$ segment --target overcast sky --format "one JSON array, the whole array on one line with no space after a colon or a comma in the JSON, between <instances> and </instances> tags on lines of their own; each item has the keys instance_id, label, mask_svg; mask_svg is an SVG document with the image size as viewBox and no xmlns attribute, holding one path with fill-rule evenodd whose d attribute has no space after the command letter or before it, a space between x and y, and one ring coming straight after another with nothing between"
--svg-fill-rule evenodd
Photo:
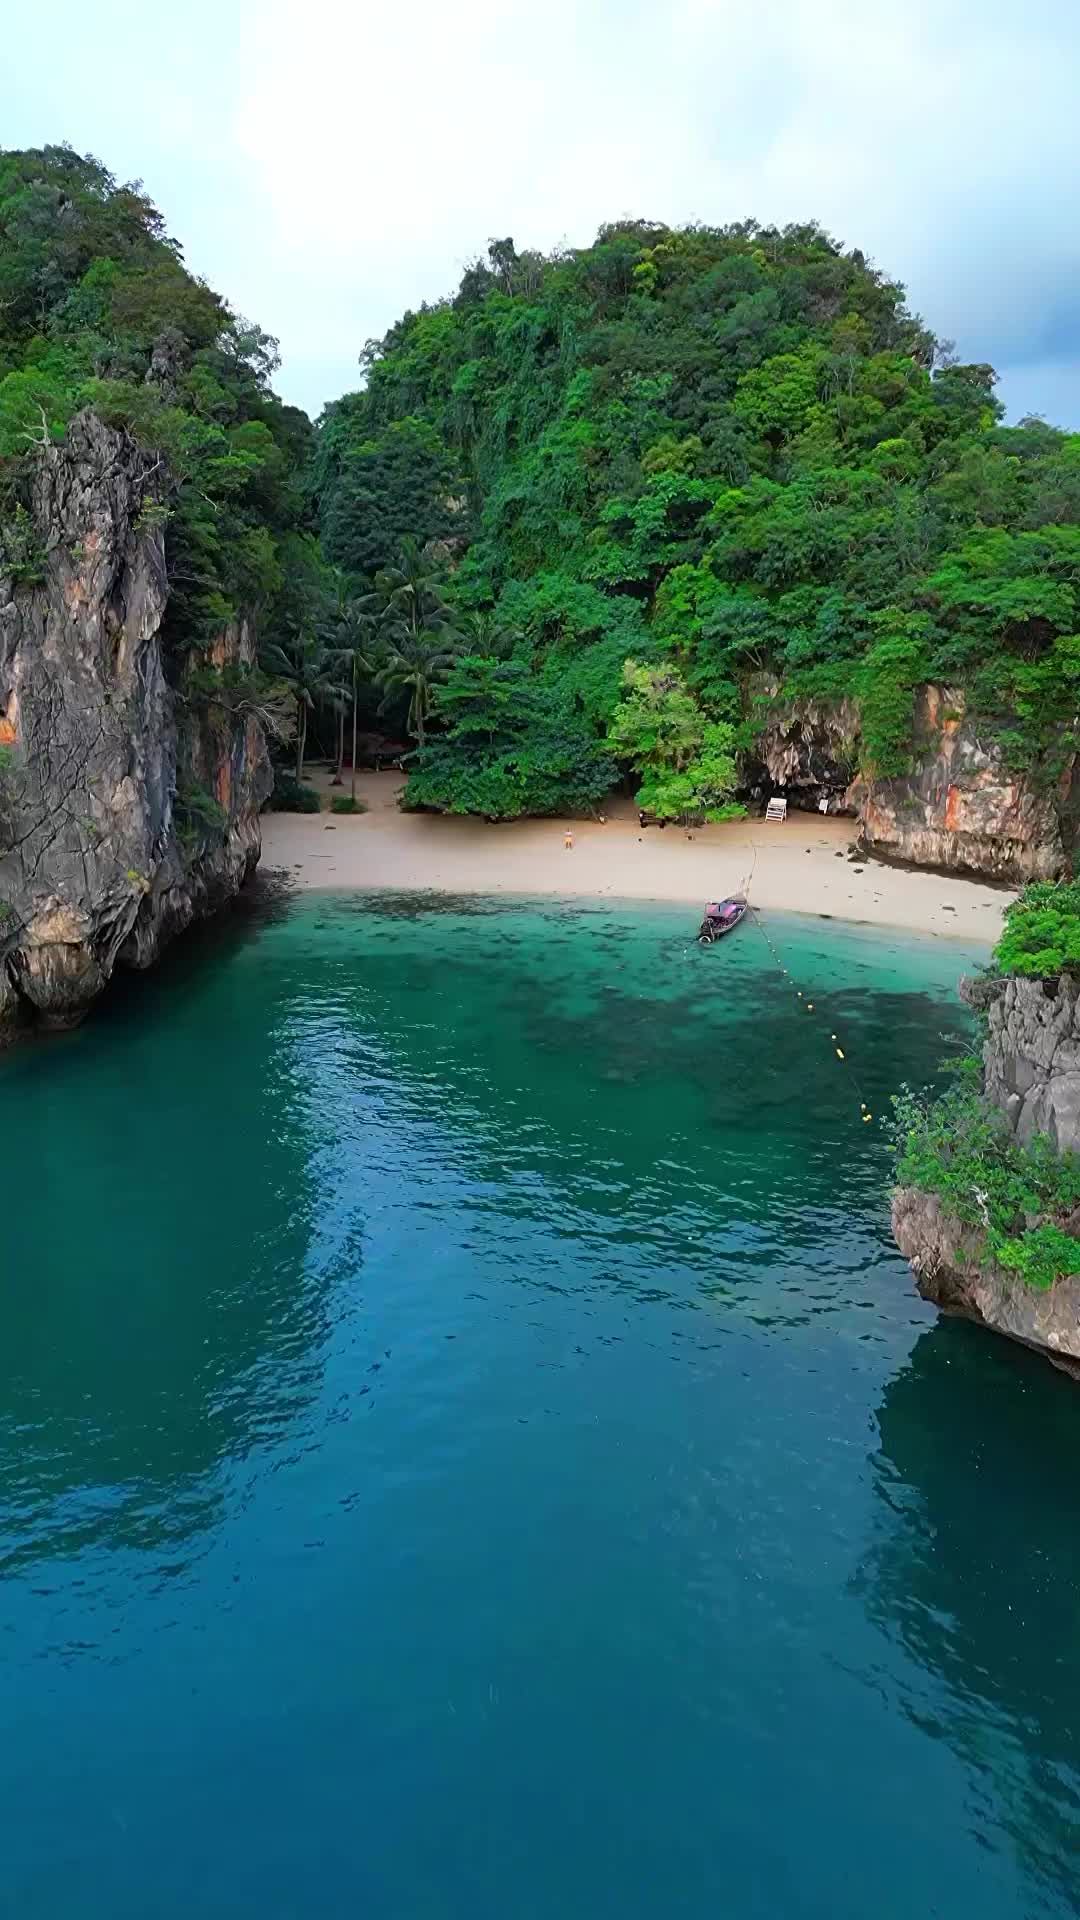
<instances>
[{"instance_id":1,"label":"overcast sky","mask_svg":"<svg viewBox=\"0 0 1080 1920\"><path fill-rule=\"evenodd\" d=\"M704 0L397 0L189 0L181 11L128 0L50 0L45 13L22 6L3 25L5 80L0 146L67 140L125 178L142 177L194 269L282 341L281 393L311 411L358 382L357 352L408 307L442 296L491 236L511 234L521 247L588 243L600 223L626 214L671 222L816 219L907 285L911 304L968 359L994 363L1011 418L1031 411L1080 429L1079 0Z\"/></svg>"}]
</instances>

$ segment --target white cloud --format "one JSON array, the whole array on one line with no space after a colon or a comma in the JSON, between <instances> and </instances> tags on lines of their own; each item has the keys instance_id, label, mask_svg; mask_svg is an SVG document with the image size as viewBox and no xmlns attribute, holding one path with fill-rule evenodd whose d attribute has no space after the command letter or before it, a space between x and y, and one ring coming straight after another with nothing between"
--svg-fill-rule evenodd
<instances>
[{"instance_id":1,"label":"white cloud","mask_svg":"<svg viewBox=\"0 0 1080 1920\"><path fill-rule=\"evenodd\" d=\"M408 307L442 296L491 235L513 234L519 245L585 244L601 222L627 213L673 221L816 218L908 284L913 304L966 355L1009 368L1008 401L1024 411L1023 367L1037 368L1041 406L1079 426L1080 242L1073 215L1078 170L1074 99L1080 20L1072 0L912 0L890 10L872 0L492 0L413 0L408 8L342 0L189 1L188 33L155 49L149 15L131 41L132 0L105 0L92 19L77 0L56 0L56 35L65 57L50 68L49 100L18 103L5 140L67 137L149 183L195 267L283 340L282 391L312 409L358 379L357 352ZM166 99L144 86L148 61L165 77ZM34 71L21 54L16 24L12 70Z\"/></svg>"}]
</instances>

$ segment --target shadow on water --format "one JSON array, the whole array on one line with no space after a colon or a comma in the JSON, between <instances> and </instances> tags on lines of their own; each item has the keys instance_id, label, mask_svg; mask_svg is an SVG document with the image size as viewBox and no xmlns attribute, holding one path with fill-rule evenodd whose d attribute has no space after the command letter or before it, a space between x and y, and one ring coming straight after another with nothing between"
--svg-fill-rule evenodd
<instances>
[{"instance_id":1,"label":"shadow on water","mask_svg":"<svg viewBox=\"0 0 1080 1920\"><path fill-rule=\"evenodd\" d=\"M860 1126L850 1083L832 1063L824 1028L801 1010L748 939L718 967L684 935L680 916L577 905L528 910L519 902L343 896L289 903L272 893L176 946L159 969L115 995L79 1032L6 1059L0 1081L7 1112L5 1171L12 1191L32 1198L9 1216L0 1335L0 1471L6 1491L5 1566L86 1545L176 1542L212 1525L224 1498L216 1468L287 1429L301 1403L317 1394L330 1287L361 1264L373 1152L397 1114L389 1181L417 1155L436 1183L414 1211L418 1223L442 1203L437 1171L447 1161L462 1178L465 1214L490 1225L492 1259L500 1258L519 1220L551 1229L550 1275L538 1263L535 1238L524 1278L539 1287L568 1284L564 1252L577 1244L596 1285L623 1290L640 1251L651 1249L650 1296L695 1285L701 1299L748 1286L763 1317L762 1261L773 1260L788 1316L797 1316L802 1277L791 1254L831 1234L847 1208L850 1257L871 1260L883 1212L881 1140ZM874 1103L903 1075L933 1071L946 1029L965 1030L931 993L873 991L871 963L853 953L849 985L829 997Z\"/></svg>"},{"instance_id":2,"label":"shadow on water","mask_svg":"<svg viewBox=\"0 0 1080 1920\"><path fill-rule=\"evenodd\" d=\"M1075 1523L1076 1462L1080 1452L1080 1390L1041 1359L958 1322L940 1322L917 1339L909 1362L886 1389L877 1417L881 1445L875 1458L876 1540L861 1564L854 1586L872 1619L891 1640L896 1638L937 1685L928 1696L908 1689L902 1708L925 1732L949 1745L964 1760L990 1824L1003 1828L1028 1866L1076 1910L1080 1847L1080 1538Z\"/></svg>"},{"instance_id":3,"label":"shadow on water","mask_svg":"<svg viewBox=\"0 0 1080 1920\"><path fill-rule=\"evenodd\" d=\"M0 1080L5 1112L5 1168L12 1192L29 1198L8 1215L0 1318L0 1572L97 1546L186 1555L221 1515L226 1494L216 1469L283 1433L318 1389L326 1277L314 1249L317 1204L312 1171L317 1145L304 1078L277 1038L273 1005L248 1014L241 958L249 944L282 910L274 901L269 913L230 918L226 930L183 946L127 996L118 993L81 1030L9 1056Z\"/></svg>"},{"instance_id":4,"label":"shadow on water","mask_svg":"<svg viewBox=\"0 0 1080 1920\"><path fill-rule=\"evenodd\" d=\"M70 1030L50 1031L29 1021L19 1028L9 1047L0 1047L0 1092L6 1085L5 1075L31 1062L36 1070L46 1070L53 1059L62 1060L85 1031L166 1016L188 986L227 962L234 953L286 918L298 897L284 869L259 870L238 895L210 917L198 922L169 944L152 967L141 970L118 965L103 993L94 1003L83 1022Z\"/></svg>"},{"instance_id":5,"label":"shadow on water","mask_svg":"<svg viewBox=\"0 0 1080 1920\"><path fill-rule=\"evenodd\" d=\"M285 870L261 868L222 909L197 923L168 945L158 961L147 970L117 968L106 992L88 1016L90 1023L139 1020L165 1016L179 994L229 961L243 947L258 940L271 928L282 923L297 904L297 895Z\"/></svg>"}]
</instances>

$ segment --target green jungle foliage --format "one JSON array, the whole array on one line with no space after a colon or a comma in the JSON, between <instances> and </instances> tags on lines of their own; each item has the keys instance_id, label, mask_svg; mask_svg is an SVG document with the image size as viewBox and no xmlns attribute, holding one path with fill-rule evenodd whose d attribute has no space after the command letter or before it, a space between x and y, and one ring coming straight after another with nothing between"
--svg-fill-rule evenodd
<instances>
[{"instance_id":1,"label":"green jungle foliage","mask_svg":"<svg viewBox=\"0 0 1080 1920\"><path fill-rule=\"evenodd\" d=\"M276 343L187 270L179 247L139 185L120 186L99 162L56 145L35 151L0 152L0 568L23 584L39 578L40 557L23 498L33 442L62 436L71 417L86 406L164 456L164 497L146 500L142 521L163 525L171 587L165 628L172 655L186 655L209 644L228 621L242 613L268 629L287 615L286 576L291 573L290 541L311 540L303 482L314 436L306 415L276 399L268 383L277 364Z\"/></svg>"},{"instance_id":2,"label":"green jungle foliage","mask_svg":"<svg viewBox=\"0 0 1080 1920\"><path fill-rule=\"evenodd\" d=\"M443 728L413 758L405 798L407 808L430 807L453 813L477 813L492 819L593 810L610 790L616 778L616 766L598 742L595 729L573 701L546 684L522 660L466 655L456 661L435 695L435 709Z\"/></svg>"},{"instance_id":3,"label":"green jungle foliage","mask_svg":"<svg viewBox=\"0 0 1080 1920\"><path fill-rule=\"evenodd\" d=\"M189 847L203 845L221 838L227 825L228 817L225 810L214 797L199 787L183 788L177 795L176 804L177 831L181 842Z\"/></svg>"},{"instance_id":4,"label":"green jungle foliage","mask_svg":"<svg viewBox=\"0 0 1080 1920\"><path fill-rule=\"evenodd\" d=\"M863 770L876 778L904 772L911 762L914 688L929 677L959 689L1017 766L1054 773L1073 747L1080 686L1080 440L1033 420L1004 429L990 366L956 364L905 306L902 289L815 226L680 229L629 221L602 229L594 246L543 257L498 240L449 299L406 315L363 354L367 385L325 410L312 473L327 560L354 575L392 566L403 536L443 544L452 625L476 615L512 641L520 676L504 683L499 729L472 726L434 694L434 741L409 785L412 802L484 809L505 785L514 805L552 798L551 776L512 773L527 745L551 768L551 740L576 712L659 810L713 818L730 792L728 728L761 713L761 690L859 698ZM623 680L626 660L674 673L695 712L696 759L660 763L639 751L639 693Z\"/></svg>"},{"instance_id":5,"label":"green jungle foliage","mask_svg":"<svg viewBox=\"0 0 1080 1920\"><path fill-rule=\"evenodd\" d=\"M715 819L729 812L753 737L775 695L855 696L862 714L857 753L867 774L884 779L911 764L914 690L929 677L959 689L1016 766L1053 778L1074 746L1080 700L1080 441L1034 420L1003 429L990 367L953 365L887 278L815 226L677 229L631 221L602 229L594 246L541 257L496 240L446 301L407 315L364 352L365 387L328 407L317 429L272 394L276 344L191 273L146 194L64 147L0 154L0 569L19 586L40 579L44 550L26 508L33 449L88 406L163 457L142 522L163 528L171 588L165 630L173 678L185 677L193 699L222 700L191 668L233 617L255 622L264 672L283 692L301 776L309 738L343 760L360 728L381 724L416 741L406 803L501 816L595 806L620 772L659 818Z\"/></svg>"},{"instance_id":6,"label":"green jungle foliage","mask_svg":"<svg viewBox=\"0 0 1080 1920\"><path fill-rule=\"evenodd\" d=\"M1080 883L1031 883L1006 910L1004 929L994 951L994 964L1001 973L1031 977L1055 978L1063 973L1080 973Z\"/></svg>"},{"instance_id":7,"label":"green jungle foliage","mask_svg":"<svg viewBox=\"0 0 1080 1920\"><path fill-rule=\"evenodd\" d=\"M293 771L277 764L274 769L274 785L267 805L269 811L277 811L316 814L320 811L319 794L315 788L298 780Z\"/></svg>"},{"instance_id":8,"label":"green jungle foliage","mask_svg":"<svg viewBox=\"0 0 1080 1920\"><path fill-rule=\"evenodd\" d=\"M985 1236L981 1258L1004 1267L1035 1288L1047 1289L1058 1279L1080 1272L1080 1242L1064 1224L1080 1203L1080 1160L1074 1154L1058 1155L1048 1139L1039 1135L1025 1148L1014 1139L1002 1114L979 1091L960 1083L937 1100L921 1099L907 1090L894 1098L895 1119L892 1130L898 1183L937 1195L946 1213Z\"/></svg>"},{"instance_id":9,"label":"green jungle foliage","mask_svg":"<svg viewBox=\"0 0 1080 1920\"><path fill-rule=\"evenodd\" d=\"M649 667L628 659L623 670L624 698L613 714L607 738L613 751L643 774L637 797L638 806L659 819L689 818L716 821L741 815L745 810L728 799L736 783L735 730L727 721L709 721L673 665Z\"/></svg>"}]
</instances>

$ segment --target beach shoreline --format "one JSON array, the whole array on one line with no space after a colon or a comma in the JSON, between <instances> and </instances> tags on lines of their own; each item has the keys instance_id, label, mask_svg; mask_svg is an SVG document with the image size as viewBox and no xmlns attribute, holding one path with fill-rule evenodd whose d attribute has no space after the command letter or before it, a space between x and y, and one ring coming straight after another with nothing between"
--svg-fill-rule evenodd
<instances>
[{"instance_id":1,"label":"beach shoreline","mask_svg":"<svg viewBox=\"0 0 1080 1920\"><path fill-rule=\"evenodd\" d=\"M297 888L652 901L684 904L695 915L706 901L747 890L755 906L985 945L994 943L1013 892L966 877L852 857L857 825L852 819L796 813L777 826L756 818L688 830L675 826L642 829L630 801L614 801L605 820L538 819L492 824L479 819L399 813L400 772L359 774L356 789L367 810L361 815L267 813L262 819L264 868L280 868ZM329 776L324 772L311 776L326 802Z\"/></svg>"}]
</instances>

